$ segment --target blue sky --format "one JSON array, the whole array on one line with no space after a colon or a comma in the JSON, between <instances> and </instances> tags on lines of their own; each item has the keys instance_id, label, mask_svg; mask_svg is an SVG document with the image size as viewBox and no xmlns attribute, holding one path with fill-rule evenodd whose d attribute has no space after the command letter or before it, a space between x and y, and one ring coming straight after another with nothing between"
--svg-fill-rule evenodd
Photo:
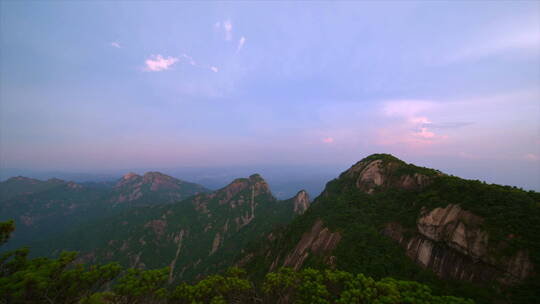
<instances>
[{"instance_id":1,"label":"blue sky","mask_svg":"<svg viewBox=\"0 0 540 304\"><path fill-rule=\"evenodd\" d=\"M436 1L408 2L202 2L1 2L0 17L0 168L93 171L141 167L285 165L334 165L344 167L374 152L389 152L407 161L436 168L457 175L540 190L540 3L535 1L448 2Z\"/></svg>"}]
</instances>

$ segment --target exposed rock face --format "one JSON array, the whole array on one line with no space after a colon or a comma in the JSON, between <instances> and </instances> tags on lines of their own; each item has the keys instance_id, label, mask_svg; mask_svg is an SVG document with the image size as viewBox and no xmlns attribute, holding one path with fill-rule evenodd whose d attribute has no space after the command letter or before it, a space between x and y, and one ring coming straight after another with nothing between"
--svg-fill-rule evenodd
<instances>
[{"instance_id":1,"label":"exposed rock face","mask_svg":"<svg viewBox=\"0 0 540 304\"><path fill-rule=\"evenodd\" d=\"M405 165L397 161L383 161L381 158L369 161L362 161L357 163L344 173L345 176L356 178L356 186L363 191L370 194L374 193L377 189L394 188L400 188L410 190L418 190L430 184L431 178L425 175L419 173L401 174L396 174L397 170Z\"/></svg>"},{"instance_id":2,"label":"exposed rock face","mask_svg":"<svg viewBox=\"0 0 540 304\"><path fill-rule=\"evenodd\" d=\"M304 190L302 190L298 192L294 198L293 205L293 209L294 213L301 215L302 214L308 209L310 202L308 193Z\"/></svg>"},{"instance_id":3,"label":"exposed rock face","mask_svg":"<svg viewBox=\"0 0 540 304\"><path fill-rule=\"evenodd\" d=\"M518 282L528 277L534 270L527 250L521 250L512 256L504 258L492 256L497 245L489 243L489 235L482 227L483 219L461 208L457 205L450 204L444 208L436 208L427 213L426 209L417 221L417 228L418 234L407 240L403 235L403 229L398 223L389 223L383 233L397 241L406 249L406 254L423 267L431 269L439 276L443 278L450 278L480 283L487 283L496 278L503 284L510 284Z\"/></svg>"},{"instance_id":4,"label":"exposed rock face","mask_svg":"<svg viewBox=\"0 0 540 304\"><path fill-rule=\"evenodd\" d=\"M357 187L362 188L367 188L367 192L370 193L374 191L373 186L382 186L385 180L385 178L381 169L382 160L376 160L368 163L360 173L356 183Z\"/></svg>"},{"instance_id":5,"label":"exposed rock face","mask_svg":"<svg viewBox=\"0 0 540 304\"><path fill-rule=\"evenodd\" d=\"M217 232L212 243L212 250L211 248L210 255L211 255L216 252L220 245L222 240L219 232Z\"/></svg>"},{"instance_id":6,"label":"exposed rock face","mask_svg":"<svg viewBox=\"0 0 540 304\"><path fill-rule=\"evenodd\" d=\"M302 237L293 250L286 256L282 266L291 267L298 271L304 262L308 257L310 253L322 255L331 252L337 246L341 239L341 235L337 232L332 232L327 228L326 228L321 220L317 220L309 232L304 233ZM279 264L277 259L271 266L270 271L275 270Z\"/></svg>"},{"instance_id":7,"label":"exposed rock face","mask_svg":"<svg viewBox=\"0 0 540 304\"><path fill-rule=\"evenodd\" d=\"M254 189L254 195L256 196L262 194L266 194L270 193L270 189L269 186L265 180L258 174L254 174L249 177L249 182L253 183Z\"/></svg>"}]
</instances>

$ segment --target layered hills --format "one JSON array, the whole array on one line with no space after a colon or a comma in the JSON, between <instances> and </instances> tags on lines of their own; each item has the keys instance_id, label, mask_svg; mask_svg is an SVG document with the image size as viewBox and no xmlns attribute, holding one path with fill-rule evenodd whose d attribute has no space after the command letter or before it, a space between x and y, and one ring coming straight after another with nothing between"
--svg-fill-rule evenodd
<instances>
[{"instance_id":1,"label":"layered hills","mask_svg":"<svg viewBox=\"0 0 540 304\"><path fill-rule=\"evenodd\" d=\"M33 181L25 181L29 186L13 187L3 193L3 206L15 206L16 200L63 189L67 193L93 188L100 204L120 211L104 215L69 229L44 242L33 245L39 255L57 254L62 250L78 250L80 262L95 263L117 261L125 266L147 269L168 267L168 282L195 281L234 265L245 268L255 283L262 282L266 274L287 266L298 271L309 268L342 270L353 273L362 273L377 279L388 277L419 281L431 287L436 294L448 294L475 299L477 303L533 303L539 298L540 236L540 193L455 177L436 170L412 165L387 154L374 154L359 161L327 184L323 192L311 204L306 191L300 191L291 199L280 201L275 198L265 180L258 174L236 179L224 188L210 192L202 188L187 185L155 172L143 175L127 174L112 187L87 187L54 180L45 186ZM69 204L55 198L50 205L65 213ZM19 220L26 214L19 209L10 215ZM35 209L35 214L47 214L43 209Z\"/></svg>"},{"instance_id":2,"label":"layered hills","mask_svg":"<svg viewBox=\"0 0 540 304\"><path fill-rule=\"evenodd\" d=\"M83 222L90 221L111 215L134 206L172 203L195 194L210 191L200 185L179 180L157 172L150 172L141 176L131 173L112 183L78 183L56 179L51 179L44 181L23 177L14 177L0 183L0 213L3 219L11 218L15 220L17 228L8 246L13 248L24 245L28 245L36 240L42 240L70 229Z\"/></svg>"},{"instance_id":3,"label":"layered hills","mask_svg":"<svg viewBox=\"0 0 540 304\"><path fill-rule=\"evenodd\" d=\"M150 205L126 210L115 216L85 225L55 241L47 242L42 252L48 252L56 250L76 250L81 252L81 259L86 262L99 262L118 261L128 267L151 268L170 267L170 280L180 279L191 280L231 266L238 255L248 244L266 236L275 228L289 223L295 215L303 213L309 205L309 197L305 191L300 191L295 197L281 202L273 196L266 181L257 173L247 178L238 178L225 187L214 192L197 194L175 204ZM136 178L128 175L127 180Z\"/></svg>"}]
</instances>

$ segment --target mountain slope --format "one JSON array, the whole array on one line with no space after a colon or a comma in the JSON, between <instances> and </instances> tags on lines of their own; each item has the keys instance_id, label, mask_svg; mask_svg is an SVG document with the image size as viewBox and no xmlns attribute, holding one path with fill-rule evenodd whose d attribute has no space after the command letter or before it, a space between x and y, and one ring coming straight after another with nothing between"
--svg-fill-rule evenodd
<instances>
[{"instance_id":1,"label":"mountain slope","mask_svg":"<svg viewBox=\"0 0 540 304\"><path fill-rule=\"evenodd\" d=\"M306 191L300 191L296 197L286 201L279 201L274 198L266 182L260 175L255 174L247 178L236 179L226 187L213 192L198 194L175 204L148 206L127 209L114 217L91 223L54 242L48 244L40 250L46 254L55 249L81 250L83 259L90 262L118 261L127 266L145 268L171 267L170 280L180 279L189 280L229 267L247 244L267 235L272 229L290 222L296 214L301 213L309 202Z\"/></svg>"},{"instance_id":2,"label":"mountain slope","mask_svg":"<svg viewBox=\"0 0 540 304\"><path fill-rule=\"evenodd\" d=\"M125 174L116 184L113 188L109 200L113 205L128 204L136 205L149 204L159 204L176 202L193 195L200 193L209 192L209 190L202 186L194 183L186 182L158 172L147 172L142 176L132 173Z\"/></svg>"},{"instance_id":3,"label":"mountain slope","mask_svg":"<svg viewBox=\"0 0 540 304\"><path fill-rule=\"evenodd\" d=\"M57 179L52 179L44 181L22 177L11 178L4 182L0 182L0 220L15 219L17 229L6 249L15 248L58 235L84 222L94 220L98 218L110 216L124 209L137 205L164 204L176 202L182 199L208 190L199 185L179 180L157 172L150 172L142 176L127 174L112 187L107 183L84 185Z\"/></svg>"},{"instance_id":4,"label":"mountain slope","mask_svg":"<svg viewBox=\"0 0 540 304\"><path fill-rule=\"evenodd\" d=\"M275 241L252 247L238 263L259 276L282 265L299 269L305 267L334 267L348 271L364 273L379 278L387 276L418 280L429 283L435 288L473 297L482 302L492 302L503 294L513 302L526 301L537 296L537 277L540 253L540 198L538 193L462 179L443 174L439 171L413 166L387 154L375 154L360 161L327 185L324 191L314 202L305 214L297 218L286 228L274 233Z\"/></svg>"}]
</instances>

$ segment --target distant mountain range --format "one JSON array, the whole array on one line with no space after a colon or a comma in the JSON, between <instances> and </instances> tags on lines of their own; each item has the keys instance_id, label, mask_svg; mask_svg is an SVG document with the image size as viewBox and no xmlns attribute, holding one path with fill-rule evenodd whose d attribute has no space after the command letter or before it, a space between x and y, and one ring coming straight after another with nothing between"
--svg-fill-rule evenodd
<instances>
[{"instance_id":1,"label":"distant mountain range","mask_svg":"<svg viewBox=\"0 0 540 304\"><path fill-rule=\"evenodd\" d=\"M4 181L14 176L24 176L36 179L44 180L55 178L72 181L81 184L92 184L115 183L119 177L130 171L138 173L152 171L158 171L175 178L196 183L212 190L220 189L230 183L230 181L240 176L248 176L256 172L260 173L271 186L273 195L280 199L285 199L291 197L300 189L305 189L311 196L317 196L324 188L325 183L339 173L341 169L347 167L344 165L340 166L318 165L301 165L273 166L255 165L251 166L192 167L166 168L157 169L153 168L133 168L129 170L121 170L104 171L100 173L83 173L56 171L38 171L9 168L1 168L0 173L0 181Z\"/></svg>"},{"instance_id":2,"label":"distant mountain range","mask_svg":"<svg viewBox=\"0 0 540 304\"><path fill-rule=\"evenodd\" d=\"M156 172L149 172L141 176L131 173L126 175L116 182L86 183L77 183L54 178L44 181L23 177L14 177L0 183L0 213L3 218L12 218L16 220L17 230L13 235L8 247L15 247L28 244L40 239L45 239L81 223L112 215L125 209L135 206L173 203L198 193L208 192L209 190L197 184L187 182Z\"/></svg>"},{"instance_id":3,"label":"distant mountain range","mask_svg":"<svg viewBox=\"0 0 540 304\"><path fill-rule=\"evenodd\" d=\"M296 196L288 200L280 201L273 197L266 181L260 175L256 174L246 178L238 178L225 187L210 193L197 194L175 204L153 205L125 210L118 215L84 225L67 233L63 237L38 244L35 249L38 254L49 254L59 249L82 251L82 259L87 262L118 261L131 267L155 268L166 266L171 266L170 279L192 280L232 265L241 249L267 235L274 229L290 222L295 215L304 213L310 204L306 191L299 191ZM124 177L126 184L137 177L129 175Z\"/></svg>"},{"instance_id":4,"label":"distant mountain range","mask_svg":"<svg viewBox=\"0 0 540 304\"><path fill-rule=\"evenodd\" d=\"M178 180L154 171L143 175L127 174L114 184L97 182L81 184L53 179L41 181L19 177L0 183L0 221L14 217L18 226L13 239L19 244L31 244L35 255L53 255L64 249L81 251L80 260L90 263L117 261L127 266L149 269L169 266L169 282L192 281L235 265L245 268L255 282L260 282L265 274L285 265L297 270L309 267L322 269L331 268L365 274L378 279L389 276L401 279L415 280L428 284L437 294L451 294L475 299L479 303L534 303L540 296L540 193L459 178L435 170L408 164L388 154L374 154L363 159L326 184L323 192L311 203L307 191L301 190L288 200L279 200L274 197L267 182L258 174L235 179L222 189L210 191L199 185Z\"/></svg>"}]
</instances>

